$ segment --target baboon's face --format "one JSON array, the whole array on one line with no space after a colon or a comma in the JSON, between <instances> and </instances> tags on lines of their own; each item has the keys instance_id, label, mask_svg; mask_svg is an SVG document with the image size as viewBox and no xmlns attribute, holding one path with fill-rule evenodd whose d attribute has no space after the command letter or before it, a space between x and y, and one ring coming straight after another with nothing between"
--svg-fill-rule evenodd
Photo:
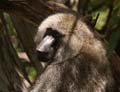
<instances>
[{"instance_id":1,"label":"baboon's face","mask_svg":"<svg viewBox=\"0 0 120 92\"><path fill-rule=\"evenodd\" d=\"M51 28L47 28L45 31L44 35L42 35L42 37L41 41L37 46L36 51L37 49L37 53L39 60L46 61L47 61L53 58L56 52L59 47L63 37L63 35L56 30L55 30Z\"/></svg>"},{"instance_id":2,"label":"baboon's face","mask_svg":"<svg viewBox=\"0 0 120 92\"><path fill-rule=\"evenodd\" d=\"M84 37L89 37L89 35L92 35L91 32L89 32L88 28L85 26L83 22L78 19L77 20L79 21L76 21L76 17L72 15L68 14L58 14L51 16L47 18L47 19L43 21L39 27L37 34L35 38L35 41L37 45L36 51L37 49L38 56L41 61L47 61L52 58L57 54L61 55L63 59L68 58L74 56L79 53L79 52L82 47L84 41ZM84 30L85 29L87 30Z\"/></svg>"}]
</instances>

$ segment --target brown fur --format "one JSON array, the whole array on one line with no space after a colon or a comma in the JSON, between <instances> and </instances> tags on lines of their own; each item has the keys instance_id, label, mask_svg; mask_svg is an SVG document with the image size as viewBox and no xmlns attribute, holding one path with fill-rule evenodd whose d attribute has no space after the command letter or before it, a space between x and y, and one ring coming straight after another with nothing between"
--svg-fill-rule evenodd
<instances>
[{"instance_id":1,"label":"brown fur","mask_svg":"<svg viewBox=\"0 0 120 92\"><path fill-rule=\"evenodd\" d=\"M40 43L40 40L44 34L46 30L46 28L51 28L56 30L62 34L66 35L65 36L62 40L60 47L57 51L53 61L49 64L41 75L36 82L31 92L115 92L114 84L114 80L109 62L106 55L106 51L101 41L97 38L96 38L94 34L89 28L82 20L81 18L74 16L76 15L60 13L51 16L44 20L39 27L37 35L35 39L36 43Z\"/></svg>"}]
</instances>

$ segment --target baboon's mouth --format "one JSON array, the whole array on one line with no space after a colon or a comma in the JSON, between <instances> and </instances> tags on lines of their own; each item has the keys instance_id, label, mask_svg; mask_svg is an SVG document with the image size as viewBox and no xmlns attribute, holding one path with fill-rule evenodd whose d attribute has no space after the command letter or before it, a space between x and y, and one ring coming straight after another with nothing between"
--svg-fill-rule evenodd
<instances>
[{"instance_id":1,"label":"baboon's mouth","mask_svg":"<svg viewBox=\"0 0 120 92\"><path fill-rule=\"evenodd\" d=\"M50 53L37 51L37 56L40 61L46 62L50 60L50 58L48 54Z\"/></svg>"}]
</instances>

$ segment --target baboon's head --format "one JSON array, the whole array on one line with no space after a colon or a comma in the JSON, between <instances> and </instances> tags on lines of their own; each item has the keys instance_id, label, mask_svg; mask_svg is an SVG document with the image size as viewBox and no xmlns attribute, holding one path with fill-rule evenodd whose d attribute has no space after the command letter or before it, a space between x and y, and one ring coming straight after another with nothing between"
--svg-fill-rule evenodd
<instances>
[{"instance_id":1,"label":"baboon's head","mask_svg":"<svg viewBox=\"0 0 120 92\"><path fill-rule=\"evenodd\" d=\"M88 48L90 47L91 48L89 45L87 48L87 45L94 44L94 41L91 41L94 39L94 35L93 34L90 30L82 20L81 18L75 17L77 16L70 14L60 13L48 17L47 19L42 22L38 29L37 36L36 34L35 41L37 45L36 49L38 54L39 59L42 61L48 61L53 58L65 59L70 58L76 55L80 52L83 51L84 53L84 48L89 51L93 51L92 50ZM101 45L99 46L99 42L96 42L98 48L98 46L100 47ZM95 48L95 47L91 47L93 48ZM97 48L96 49L97 51Z\"/></svg>"}]
</instances>

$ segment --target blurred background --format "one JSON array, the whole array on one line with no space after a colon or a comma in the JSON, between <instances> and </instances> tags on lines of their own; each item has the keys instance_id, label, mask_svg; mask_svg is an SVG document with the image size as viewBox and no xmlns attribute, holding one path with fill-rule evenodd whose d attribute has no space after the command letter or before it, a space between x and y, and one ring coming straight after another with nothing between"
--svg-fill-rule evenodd
<instances>
[{"instance_id":1,"label":"blurred background","mask_svg":"<svg viewBox=\"0 0 120 92\"><path fill-rule=\"evenodd\" d=\"M44 66L40 63L36 56L34 38L37 28L41 21L51 14L53 14L60 11L61 13L61 9L64 9L63 5L64 6L71 10L72 10L86 17L87 22L93 29L99 33L101 37L107 44L108 57L113 59L111 60L115 68L115 72L117 76L118 81L119 81L120 63L120 10L120 0L33 0L0 0L0 79L1 83L0 84L0 88L1 92L26 92L22 90L28 90L28 89L34 82L36 78L41 72ZM23 82L20 81L24 78L24 83L25 87L23 87ZM9 85L14 84L13 87ZM22 87L24 89L21 89L21 85ZM10 91L10 90L14 90L15 91ZM21 90L22 91L17 91L17 90ZM119 86L119 82L118 83Z\"/></svg>"}]
</instances>

